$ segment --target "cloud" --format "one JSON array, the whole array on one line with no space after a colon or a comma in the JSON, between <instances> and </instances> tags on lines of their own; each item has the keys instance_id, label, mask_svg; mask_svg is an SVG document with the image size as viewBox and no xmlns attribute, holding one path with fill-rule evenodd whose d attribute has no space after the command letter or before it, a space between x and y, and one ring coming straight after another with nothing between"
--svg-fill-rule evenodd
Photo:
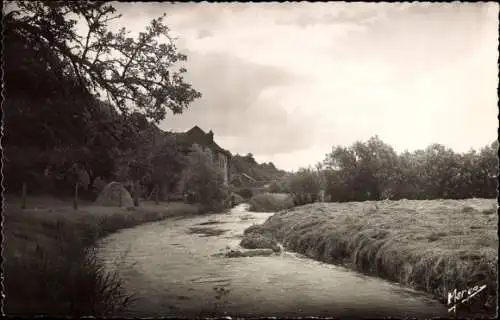
<instances>
[{"instance_id":1,"label":"cloud","mask_svg":"<svg viewBox=\"0 0 500 320\"><path fill-rule=\"evenodd\" d=\"M334 12L327 13L323 13L320 15L316 15L312 12L308 11L301 12L298 14L285 17L281 17L276 20L276 24L281 25L297 25L303 28L318 25L325 25L358 24L370 21L374 18L378 17L378 12L374 10L354 12L348 9L333 5L329 8L334 10Z\"/></svg>"},{"instance_id":2,"label":"cloud","mask_svg":"<svg viewBox=\"0 0 500 320\"><path fill-rule=\"evenodd\" d=\"M127 26L136 30L143 29L144 24L163 11L167 12L167 24L179 38L178 47L188 55L187 78L204 95L182 115L169 117L163 124L164 129L185 130L197 124L205 130L214 129L216 141L234 153L252 152L259 161L273 161L276 165L290 168L315 163L335 144L348 145L358 139L364 140L376 134L399 150L421 148L432 142L444 143L457 150L480 146L496 138L497 119L498 51L498 3L376 3L308 2L276 3L161 4L139 3L121 5L127 8Z\"/></svg>"},{"instance_id":3,"label":"cloud","mask_svg":"<svg viewBox=\"0 0 500 320\"><path fill-rule=\"evenodd\" d=\"M283 95L290 87L301 83L302 79L296 75L278 67L255 64L224 53L210 53L204 54L193 51L187 52L188 59L186 80L192 83L193 87L202 92L203 97L192 104L189 109L181 115L171 116L161 124L164 129L185 130L196 124L207 130L212 129L216 136L231 144L223 146L235 152L276 153L289 152L306 147L314 132L304 120L304 115L288 113L287 106L281 105L279 95Z\"/></svg>"},{"instance_id":4,"label":"cloud","mask_svg":"<svg viewBox=\"0 0 500 320\"><path fill-rule=\"evenodd\" d=\"M198 33L197 38L200 39L209 38L213 36L213 34L210 30L204 29L202 29L198 31Z\"/></svg>"}]
</instances>

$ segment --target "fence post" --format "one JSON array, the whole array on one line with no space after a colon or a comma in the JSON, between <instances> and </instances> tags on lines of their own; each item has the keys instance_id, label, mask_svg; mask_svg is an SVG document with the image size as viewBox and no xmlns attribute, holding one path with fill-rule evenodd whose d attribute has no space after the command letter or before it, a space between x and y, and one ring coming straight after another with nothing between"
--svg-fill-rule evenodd
<instances>
[{"instance_id":1,"label":"fence post","mask_svg":"<svg viewBox=\"0 0 500 320\"><path fill-rule=\"evenodd\" d=\"M123 205L123 193L124 185L121 183L119 183L119 207L122 207Z\"/></svg>"},{"instance_id":2,"label":"fence post","mask_svg":"<svg viewBox=\"0 0 500 320\"><path fill-rule=\"evenodd\" d=\"M158 205L159 203L159 197L160 189L158 184L156 185L155 200L155 204Z\"/></svg>"},{"instance_id":3,"label":"fence post","mask_svg":"<svg viewBox=\"0 0 500 320\"><path fill-rule=\"evenodd\" d=\"M74 195L73 203L73 207L76 211L78 208L78 190L79 184L77 181L75 184Z\"/></svg>"},{"instance_id":4,"label":"fence post","mask_svg":"<svg viewBox=\"0 0 500 320\"><path fill-rule=\"evenodd\" d=\"M139 180L137 180L135 181L134 190L134 206L137 207L139 206Z\"/></svg>"},{"instance_id":5,"label":"fence post","mask_svg":"<svg viewBox=\"0 0 500 320\"><path fill-rule=\"evenodd\" d=\"M26 209L26 204L27 188L26 183L23 183L22 186L22 194L21 205L21 209Z\"/></svg>"}]
</instances>

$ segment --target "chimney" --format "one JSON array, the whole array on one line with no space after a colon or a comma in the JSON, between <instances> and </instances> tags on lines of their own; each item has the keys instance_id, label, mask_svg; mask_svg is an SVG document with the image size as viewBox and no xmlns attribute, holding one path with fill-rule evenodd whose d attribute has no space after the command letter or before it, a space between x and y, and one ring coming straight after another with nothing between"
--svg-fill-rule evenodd
<instances>
[{"instance_id":1,"label":"chimney","mask_svg":"<svg viewBox=\"0 0 500 320\"><path fill-rule=\"evenodd\" d=\"M214 134L212 130L210 130L207 135L208 135L208 136L211 142L212 140L213 142L213 138Z\"/></svg>"}]
</instances>

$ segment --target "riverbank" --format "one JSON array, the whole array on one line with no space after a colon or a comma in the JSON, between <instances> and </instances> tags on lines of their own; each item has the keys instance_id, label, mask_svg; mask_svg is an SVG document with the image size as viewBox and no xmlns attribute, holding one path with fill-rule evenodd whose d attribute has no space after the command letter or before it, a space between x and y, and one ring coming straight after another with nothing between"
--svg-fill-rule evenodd
<instances>
[{"instance_id":1,"label":"riverbank","mask_svg":"<svg viewBox=\"0 0 500 320\"><path fill-rule=\"evenodd\" d=\"M437 299L446 304L449 290L466 290L475 286L487 285L486 289L466 304L459 306L459 312L494 315L496 311L496 302L498 246L496 200L470 199L461 201L455 200L413 201L406 200L394 201L336 203L315 203L278 212L261 225L251 227L245 232L247 236L256 233L274 238L289 250L301 253L311 258L329 263L342 264L360 272L391 280L412 288L433 294Z\"/></svg>"},{"instance_id":2,"label":"riverbank","mask_svg":"<svg viewBox=\"0 0 500 320\"><path fill-rule=\"evenodd\" d=\"M4 236L3 251L5 279L4 283L6 295L4 310L7 315L33 315L74 316L91 315L95 316L112 315L124 308L133 298L123 290L121 281L117 274L106 272L96 256L93 246L98 239L124 228L129 228L143 223L157 221L171 217L195 215L200 213L199 207L178 202L156 204L149 202L142 202L139 208L125 208L94 206L88 203L82 204L77 211L73 210L71 203L54 199L41 198L30 201L29 209L21 210L17 199L7 199L4 204L3 232Z\"/></svg>"}]
</instances>

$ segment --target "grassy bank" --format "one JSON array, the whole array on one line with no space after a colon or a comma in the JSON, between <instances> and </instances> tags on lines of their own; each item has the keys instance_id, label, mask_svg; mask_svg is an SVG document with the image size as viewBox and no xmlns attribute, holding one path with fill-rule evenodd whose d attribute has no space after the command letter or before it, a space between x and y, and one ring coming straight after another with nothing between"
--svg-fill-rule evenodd
<instances>
[{"instance_id":1,"label":"grassy bank","mask_svg":"<svg viewBox=\"0 0 500 320\"><path fill-rule=\"evenodd\" d=\"M293 207L293 202L291 198L288 194L280 193L264 193L253 196L248 202L250 206L249 209L250 211L259 212L275 212Z\"/></svg>"},{"instance_id":2,"label":"grassy bank","mask_svg":"<svg viewBox=\"0 0 500 320\"><path fill-rule=\"evenodd\" d=\"M121 229L135 226L142 223L161 220L169 217L195 214L199 212L198 207L181 203L161 204L157 206L152 203L142 203L140 208L130 208L102 207L85 204L77 211L73 210L70 203L53 199L30 199L29 208L21 211L17 199L8 200L4 204L4 215L3 230L4 234L3 253L4 260L3 265L5 274L4 285L6 296L4 310L7 315L35 315L76 316L87 315L102 316L115 314L127 306L132 297L125 292L116 273L110 273L105 271L101 262L97 259L94 245L99 238Z\"/></svg>"},{"instance_id":3,"label":"grassy bank","mask_svg":"<svg viewBox=\"0 0 500 320\"><path fill-rule=\"evenodd\" d=\"M331 263L340 263L358 271L388 279L416 289L431 293L442 302L446 303L448 292L454 289L463 290L484 284L488 287L469 303L459 307L459 312L495 314L496 310L498 243L498 219L495 200L471 199L462 201L453 200L411 201L406 200L396 201L338 203L319 203L298 207L280 212L268 219L263 225L253 226L246 231L247 236L254 233L273 237L284 245L287 249L301 253L315 259Z\"/></svg>"}]
</instances>

